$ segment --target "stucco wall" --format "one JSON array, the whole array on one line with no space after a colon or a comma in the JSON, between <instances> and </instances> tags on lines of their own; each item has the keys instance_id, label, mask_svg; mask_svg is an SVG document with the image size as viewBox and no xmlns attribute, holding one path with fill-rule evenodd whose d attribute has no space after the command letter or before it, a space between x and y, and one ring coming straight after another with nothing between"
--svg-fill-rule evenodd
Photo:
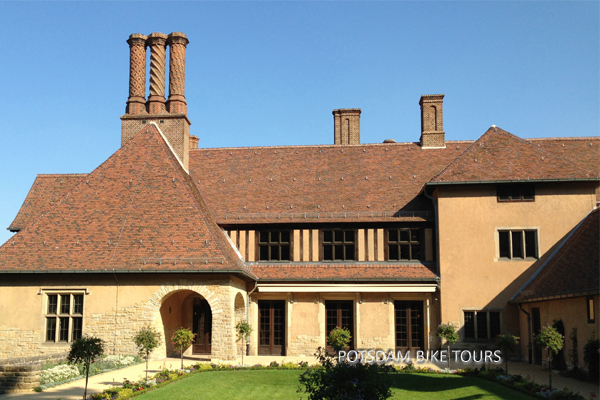
<instances>
[{"instance_id":1,"label":"stucco wall","mask_svg":"<svg viewBox=\"0 0 600 400\"><path fill-rule=\"evenodd\" d=\"M588 323L587 312L587 297L578 297L527 303L522 304L522 308L527 312L531 314L531 308L540 308L540 326L552 325L555 320L562 320L565 330L564 354L567 364L572 365L569 354L572 348L572 343L570 336L573 328L577 328L579 364L580 367L584 367L583 348L590 338L597 339L600 332L600 308L599 296L593 296L595 316L595 323ZM527 362L529 340L528 336L527 315L520 311L521 341L522 360ZM548 357L544 349L541 354L544 360ZM532 331L532 336L536 333Z\"/></svg>"},{"instance_id":2,"label":"stucco wall","mask_svg":"<svg viewBox=\"0 0 600 400\"><path fill-rule=\"evenodd\" d=\"M442 322L451 322L458 326L463 327L463 309L496 309L502 311L502 332L519 334L518 311L516 307L507 303L537 269L561 239L583 219L594 207L596 198L594 184L560 183L548 183L535 185L535 202L497 202L496 185L468 185L440 187L436 193L438 200ZM497 228L529 228L538 230L538 237L540 261L510 261L498 260Z\"/></svg>"}]
</instances>

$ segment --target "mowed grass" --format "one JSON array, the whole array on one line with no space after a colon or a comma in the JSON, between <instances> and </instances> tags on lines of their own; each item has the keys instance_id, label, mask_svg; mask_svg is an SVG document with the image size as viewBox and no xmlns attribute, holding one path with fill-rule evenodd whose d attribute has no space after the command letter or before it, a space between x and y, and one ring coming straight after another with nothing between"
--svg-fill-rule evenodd
<instances>
[{"instance_id":1,"label":"mowed grass","mask_svg":"<svg viewBox=\"0 0 600 400\"><path fill-rule=\"evenodd\" d=\"M302 371L294 370L246 370L242 371L224 371L210 372L198 374L142 395L143 400L159 399L170 400L210 400L214 399L224 400L283 399L297 400L301 398L307 399L307 395L303 393L297 393L298 386L298 378ZM531 400L532 397L499 384L478 378L449 375L417 374L399 374L393 377L393 399L458 399L469 400L488 399Z\"/></svg>"}]
</instances>

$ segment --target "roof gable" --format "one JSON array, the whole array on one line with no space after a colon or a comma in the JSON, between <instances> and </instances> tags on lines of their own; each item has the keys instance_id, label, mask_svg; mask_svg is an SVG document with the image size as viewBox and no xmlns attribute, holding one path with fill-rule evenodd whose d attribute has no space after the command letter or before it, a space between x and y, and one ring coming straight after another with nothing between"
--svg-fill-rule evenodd
<instances>
[{"instance_id":1,"label":"roof gable","mask_svg":"<svg viewBox=\"0 0 600 400\"><path fill-rule=\"evenodd\" d=\"M512 302L534 301L555 296L580 295L598 293L600 285L600 280L598 270L600 264L599 247L600 239L599 234L600 220L600 209L595 209L590 213L560 246L556 252L544 263L532 278L513 298Z\"/></svg>"},{"instance_id":2,"label":"roof gable","mask_svg":"<svg viewBox=\"0 0 600 400\"><path fill-rule=\"evenodd\" d=\"M537 180L555 180L594 179L600 176L598 169L590 169L589 166L579 164L562 157L558 153L544 149L540 144L522 139L497 127L492 127L450 163L429 182L432 183L448 183L494 181Z\"/></svg>"},{"instance_id":3,"label":"roof gable","mask_svg":"<svg viewBox=\"0 0 600 400\"><path fill-rule=\"evenodd\" d=\"M162 270L178 270L189 272L196 270L248 270L235 254L223 232L213 221L201 195L168 146L156 125L148 125L70 191L70 193L32 224L18 233L0 248L0 271L43 271Z\"/></svg>"}]
</instances>

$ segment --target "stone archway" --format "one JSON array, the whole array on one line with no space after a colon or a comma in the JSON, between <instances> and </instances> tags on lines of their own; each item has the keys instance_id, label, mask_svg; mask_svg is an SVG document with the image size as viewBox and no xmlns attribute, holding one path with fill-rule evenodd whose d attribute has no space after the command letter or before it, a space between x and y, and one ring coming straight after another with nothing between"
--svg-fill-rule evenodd
<instances>
[{"instance_id":1,"label":"stone archway","mask_svg":"<svg viewBox=\"0 0 600 400\"><path fill-rule=\"evenodd\" d=\"M246 310L245 301L243 297L242 293L238 292L235 296L234 304L235 326L240 322L246 320ZM238 340L237 333L236 329L237 350L237 355L241 355L245 351L244 346L246 341Z\"/></svg>"},{"instance_id":2,"label":"stone archway","mask_svg":"<svg viewBox=\"0 0 600 400\"><path fill-rule=\"evenodd\" d=\"M147 307L153 316L153 325L161 334L161 345L153 354L157 357L164 357L171 350L169 341L170 337L168 330L173 329L173 321L177 321L177 314L169 322L169 326L165 326L163 319L167 312L173 313L174 309L162 308L172 296L182 297L175 302L181 305L181 312L183 312L183 300L193 293L201 296L209 305L212 317L212 330L211 359L220 360L228 360L235 359L235 336L231 325L234 319L233 307L223 307L224 301L230 302L231 291L229 286L220 284L200 284L181 280L179 284L166 283L157 291L150 296ZM191 329L192 321L190 317L189 324ZM187 351L191 354L191 348Z\"/></svg>"}]
</instances>

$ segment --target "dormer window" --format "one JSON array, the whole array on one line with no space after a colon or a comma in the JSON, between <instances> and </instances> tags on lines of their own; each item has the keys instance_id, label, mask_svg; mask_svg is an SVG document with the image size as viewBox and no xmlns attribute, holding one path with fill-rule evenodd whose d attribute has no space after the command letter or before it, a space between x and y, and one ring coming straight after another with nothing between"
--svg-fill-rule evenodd
<instances>
[{"instance_id":1,"label":"dormer window","mask_svg":"<svg viewBox=\"0 0 600 400\"><path fill-rule=\"evenodd\" d=\"M355 230L334 229L322 230L322 241L323 261L350 261L355 260Z\"/></svg>"},{"instance_id":2,"label":"dormer window","mask_svg":"<svg viewBox=\"0 0 600 400\"><path fill-rule=\"evenodd\" d=\"M505 202L528 201L534 201L535 197L535 189L533 184L501 184L497 186L497 198L499 202Z\"/></svg>"},{"instance_id":3,"label":"dormer window","mask_svg":"<svg viewBox=\"0 0 600 400\"><path fill-rule=\"evenodd\" d=\"M268 231L260 231L259 234L258 246L259 250L259 261L290 261L290 230L270 230Z\"/></svg>"}]
</instances>

